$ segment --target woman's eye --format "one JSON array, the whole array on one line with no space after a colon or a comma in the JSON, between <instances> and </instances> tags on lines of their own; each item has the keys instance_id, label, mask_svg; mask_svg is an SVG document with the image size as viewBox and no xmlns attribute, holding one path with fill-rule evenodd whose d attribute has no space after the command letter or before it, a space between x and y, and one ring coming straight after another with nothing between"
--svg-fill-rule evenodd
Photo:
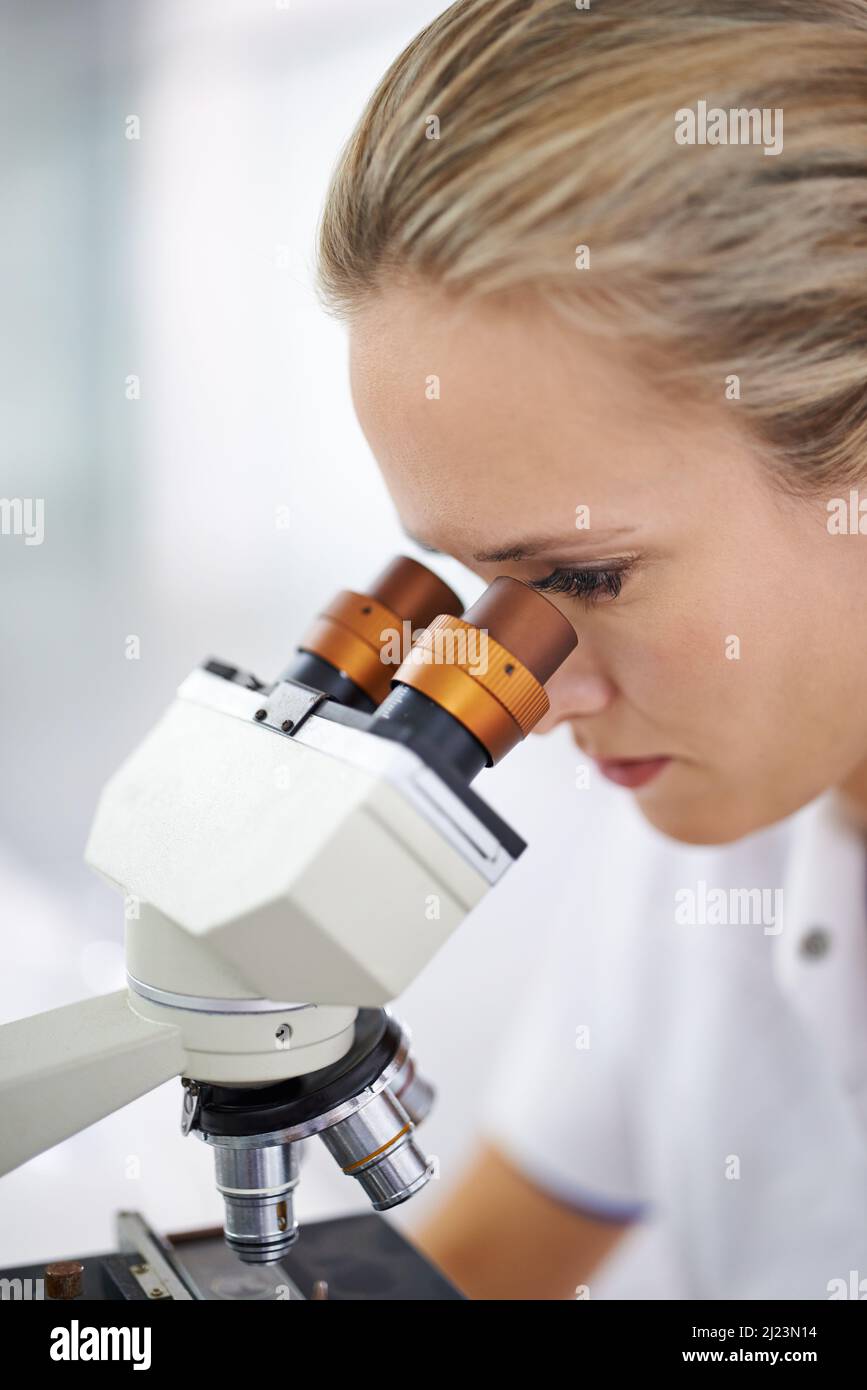
<instances>
[{"instance_id":1,"label":"woman's eye","mask_svg":"<svg viewBox=\"0 0 867 1390\"><path fill-rule=\"evenodd\" d=\"M558 568L542 579L528 582L531 587L544 592L564 594L582 599L588 602L596 602L602 599L614 599L620 594L626 570L584 569Z\"/></svg>"}]
</instances>

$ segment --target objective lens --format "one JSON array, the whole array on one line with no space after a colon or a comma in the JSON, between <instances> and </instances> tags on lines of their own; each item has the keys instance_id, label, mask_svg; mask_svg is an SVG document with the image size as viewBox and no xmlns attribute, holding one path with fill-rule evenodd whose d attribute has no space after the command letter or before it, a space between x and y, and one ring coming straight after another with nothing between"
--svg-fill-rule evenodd
<instances>
[{"instance_id":1,"label":"objective lens","mask_svg":"<svg viewBox=\"0 0 867 1390\"><path fill-rule=\"evenodd\" d=\"M292 1198L298 1181L298 1144L318 1135L345 1173L357 1180L376 1210L384 1211L408 1199L431 1179L433 1169L416 1142L415 1126L429 1111L434 1090L417 1072L407 1031L385 1009L360 1009L351 1053L318 1071L266 1086L224 1086L190 1081L185 1091L183 1127L214 1149L217 1186L225 1202L225 1242L248 1264L268 1264L281 1260L297 1237Z\"/></svg>"},{"instance_id":2,"label":"objective lens","mask_svg":"<svg viewBox=\"0 0 867 1390\"><path fill-rule=\"evenodd\" d=\"M428 1182L431 1176L429 1164L413 1137L413 1123L408 1113L386 1087L363 1107L336 1124L321 1131L320 1138L340 1165L344 1173L357 1179L375 1210L382 1211L402 1203Z\"/></svg>"},{"instance_id":3,"label":"objective lens","mask_svg":"<svg viewBox=\"0 0 867 1390\"><path fill-rule=\"evenodd\" d=\"M399 1072L389 1084L389 1089L406 1111L415 1126L419 1125L431 1110L436 1095L431 1084L418 1073L412 1052L408 1052Z\"/></svg>"},{"instance_id":4,"label":"objective lens","mask_svg":"<svg viewBox=\"0 0 867 1390\"><path fill-rule=\"evenodd\" d=\"M225 1200L225 1241L246 1264L266 1264L278 1261L297 1239L298 1232L293 1210L293 1194L299 1178L297 1154L293 1144L267 1144L256 1147L238 1147L229 1139L209 1140L214 1150L217 1187Z\"/></svg>"}]
</instances>

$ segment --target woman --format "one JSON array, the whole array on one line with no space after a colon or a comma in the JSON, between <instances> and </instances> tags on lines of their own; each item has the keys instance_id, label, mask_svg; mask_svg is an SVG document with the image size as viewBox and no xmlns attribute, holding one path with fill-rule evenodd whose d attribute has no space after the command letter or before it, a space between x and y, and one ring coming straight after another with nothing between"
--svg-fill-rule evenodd
<instances>
[{"instance_id":1,"label":"woman","mask_svg":"<svg viewBox=\"0 0 867 1390\"><path fill-rule=\"evenodd\" d=\"M662 1215L677 1264L674 1295L835 1297L867 1275L867 929L864 886L867 762L867 11L865 0L596 0L584 9L559 0L458 0L412 42L381 81L339 164L325 206L320 245L320 280L328 302L349 320L355 408L407 530L425 546L453 555L486 580L508 573L544 591L577 626L579 647L551 683L548 727L565 722L600 774L575 808L594 845L576 835L584 896L564 908L569 927L545 969L487 1119L492 1141L424 1238L431 1253L473 1297L571 1297L648 1208ZM617 838L633 869L628 883L605 878L603 846Z\"/></svg>"}]
</instances>

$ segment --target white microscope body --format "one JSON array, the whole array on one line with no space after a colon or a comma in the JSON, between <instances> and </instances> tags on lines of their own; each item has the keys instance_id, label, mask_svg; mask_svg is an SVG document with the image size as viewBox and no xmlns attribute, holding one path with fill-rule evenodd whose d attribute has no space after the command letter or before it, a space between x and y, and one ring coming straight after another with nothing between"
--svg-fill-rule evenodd
<instances>
[{"instance_id":1,"label":"white microscope body","mask_svg":"<svg viewBox=\"0 0 867 1390\"><path fill-rule=\"evenodd\" d=\"M382 1007L404 990L523 849L523 842L476 796L418 724L443 712L415 690L410 732L403 712L392 722L346 706L302 681L284 679L269 688L233 668L213 663L190 674L162 719L105 785L85 853L88 862L124 894L128 989L6 1025L0 1031L0 1172L7 1171L173 1077L185 1078L183 1124L215 1148L218 1184L226 1202L226 1238L243 1260L265 1263L278 1259L297 1234L290 1203L297 1178L296 1141L318 1133L346 1172L358 1179L379 1211L404 1200L431 1176L413 1130L430 1105L431 1091L415 1072L406 1034ZM475 742L461 721L454 721L455 737Z\"/></svg>"}]
</instances>

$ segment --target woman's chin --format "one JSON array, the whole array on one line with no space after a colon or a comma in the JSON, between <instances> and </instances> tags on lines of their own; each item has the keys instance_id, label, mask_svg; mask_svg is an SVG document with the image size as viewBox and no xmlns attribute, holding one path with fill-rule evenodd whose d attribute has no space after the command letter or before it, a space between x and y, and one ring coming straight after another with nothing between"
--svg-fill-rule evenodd
<instances>
[{"instance_id":1,"label":"woman's chin","mask_svg":"<svg viewBox=\"0 0 867 1390\"><path fill-rule=\"evenodd\" d=\"M703 795L679 798L671 794L654 795L652 787L648 787L646 792L633 793L637 808L650 825L669 838L683 843L695 845L720 845L735 842L781 819L779 808L766 807L763 814L762 804L755 800L748 802L740 795L728 798L722 791L709 790Z\"/></svg>"}]
</instances>

